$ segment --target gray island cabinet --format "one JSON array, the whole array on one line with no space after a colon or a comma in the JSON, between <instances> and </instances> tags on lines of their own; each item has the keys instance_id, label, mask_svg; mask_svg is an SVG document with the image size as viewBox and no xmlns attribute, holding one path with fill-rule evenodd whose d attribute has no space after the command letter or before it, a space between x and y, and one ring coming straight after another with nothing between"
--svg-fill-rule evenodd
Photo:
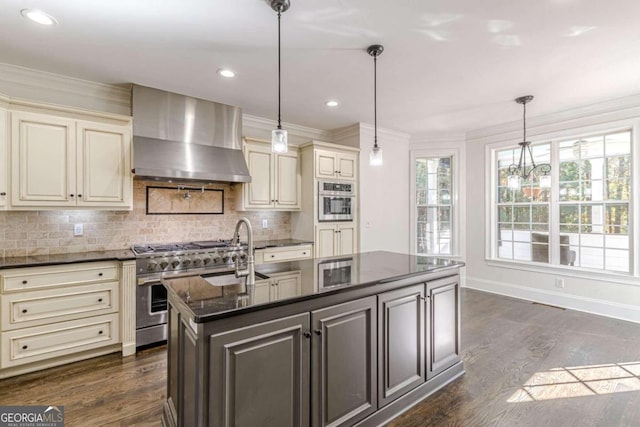
<instances>
[{"instance_id":1,"label":"gray island cabinet","mask_svg":"<svg viewBox=\"0 0 640 427\"><path fill-rule=\"evenodd\" d=\"M464 373L459 354L459 269L463 264L455 261L378 251L337 258L325 258L284 263L277 266L256 265L256 271L263 277L288 271L300 272L301 280L297 295L288 294L286 299L255 299L255 290L240 284L217 285L216 277L191 276L164 280L169 296L168 391L162 420L164 426L275 426L371 426L383 424ZM339 286L330 279L332 265L341 269Z\"/></svg>"}]
</instances>

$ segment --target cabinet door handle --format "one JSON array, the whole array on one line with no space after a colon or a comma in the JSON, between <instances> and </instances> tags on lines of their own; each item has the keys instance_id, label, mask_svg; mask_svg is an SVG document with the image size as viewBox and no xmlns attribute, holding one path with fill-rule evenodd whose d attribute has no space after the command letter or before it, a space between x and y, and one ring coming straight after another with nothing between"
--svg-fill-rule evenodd
<instances>
[{"instance_id":1,"label":"cabinet door handle","mask_svg":"<svg viewBox=\"0 0 640 427\"><path fill-rule=\"evenodd\" d=\"M319 336L323 335L322 334L322 330L321 329L318 329L314 330L314 333Z\"/></svg>"},{"instance_id":2,"label":"cabinet door handle","mask_svg":"<svg viewBox=\"0 0 640 427\"><path fill-rule=\"evenodd\" d=\"M27 309L23 309L22 312L24 314L25 314L29 311Z\"/></svg>"},{"instance_id":3,"label":"cabinet door handle","mask_svg":"<svg viewBox=\"0 0 640 427\"><path fill-rule=\"evenodd\" d=\"M309 338L311 337L311 333L307 331L305 331L304 333L303 331L303 335L305 338Z\"/></svg>"}]
</instances>

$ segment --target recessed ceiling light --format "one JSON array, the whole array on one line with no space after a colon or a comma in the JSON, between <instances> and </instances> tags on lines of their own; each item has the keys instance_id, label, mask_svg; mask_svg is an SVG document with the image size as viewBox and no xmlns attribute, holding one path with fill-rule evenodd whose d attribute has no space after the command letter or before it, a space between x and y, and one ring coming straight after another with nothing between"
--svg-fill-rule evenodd
<instances>
[{"instance_id":1,"label":"recessed ceiling light","mask_svg":"<svg viewBox=\"0 0 640 427\"><path fill-rule=\"evenodd\" d=\"M22 9L20 13L26 18L39 24L49 26L53 26L57 24L57 21L51 16L44 12L39 10L27 9Z\"/></svg>"},{"instance_id":2,"label":"recessed ceiling light","mask_svg":"<svg viewBox=\"0 0 640 427\"><path fill-rule=\"evenodd\" d=\"M220 76L224 77L229 78L235 77L236 73L233 71L229 69L218 69L217 72Z\"/></svg>"},{"instance_id":3,"label":"recessed ceiling light","mask_svg":"<svg viewBox=\"0 0 640 427\"><path fill-rule=\"evenodd\" d=\"M329 100L325 102L325 105L329 107L337 107L339 105L339 101L335 100Z\"/></svg>"}]
</instances>

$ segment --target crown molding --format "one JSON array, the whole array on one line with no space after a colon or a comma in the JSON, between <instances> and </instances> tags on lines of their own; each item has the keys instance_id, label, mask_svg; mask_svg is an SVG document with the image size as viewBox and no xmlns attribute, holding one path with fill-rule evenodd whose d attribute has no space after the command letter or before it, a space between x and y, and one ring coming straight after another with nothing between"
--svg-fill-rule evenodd
<instances>
[{"instance_id":1,"label":"crown molding","mask_svg":"<svg viewBox=\"0 0 640 427\"><path fill-rule=\"evenodd\" d=\"M105 111L118 114L131 115L131 85L112 85L94 82L9 64L0 63L0 90L11 97L29 99L58 104L71 104L82 108Z\"/></svg>"},{"instance_id":2,"label":"crown molding","mask_svg":"<svg viewBox=\"0 0 640 427\"><path fill-rule=\"evenodd\" d=\"M399 141L408 143L410 141L411 135L407 133L389 129L383 128L378 127L377 131L378 137L387 140ZM368 136L374 136L374 126L370 124L366 123L359 123L360 131L361 135L364 134Z\"/></svg>"},{"instance_id":3,"label":"crown molding","mask_svg":"<svg viewBox=\"0 0 640 427\"><path fill-rule=\"evenodd\" d=\"M411 145L448 144L457 143L464 143L467 137L465 133L452 133L450 134L425 134L413 136L411 137L410 142Z\"/></svg>"},{"instance_id":4,"label":"crown molding","mask_svg":"<svg viewBox=\"0 0 640 427\"><path fill-rule=\"evenodd\" d=\"M325 140L329 139L331 135L329 131L322 130L290 123L283 122L282 127L287 130L289 137L304 140ZM247 114L243 114L243 130L252 131L256 131L260 134L264 134L267 130L270 140L270 132L277 127L277 121Z\"/></svg>"},{"instance_id":5,"label":"crown molding","mask_svg":"<svg viewBox=\"0 0 640 427\"><path fill-rule=\"evenodd\" d=\"M628 96L622 97L553 113L527 118L527 135L533 135L547 133L559 129L564 129L608 122L636 117L640 117L640 93ZM522 121L520 120L471 131L466 133L466 141L481 141L485 142L516 137L522 132Z\"/></svg>"}]
</instances>

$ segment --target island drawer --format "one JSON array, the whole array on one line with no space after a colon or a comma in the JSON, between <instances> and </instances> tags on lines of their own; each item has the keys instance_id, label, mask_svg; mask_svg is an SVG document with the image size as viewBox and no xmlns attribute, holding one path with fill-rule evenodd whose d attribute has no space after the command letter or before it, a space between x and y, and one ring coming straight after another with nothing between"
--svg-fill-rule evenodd
<instances>
[{"instance_id":1,"label":"island drawer","mask_svg":"<svg viewBox=\"0 0 640 427\"><path fill-rule=\"evenodd\" d=\"M113 282L74 286L63 288L49 289L0 295L0 324L3 331L26 327L37 326L62 321L71 320L83 317L112 313L118 311L118 296L119 282Z\"/></svg>"},{"instance_id":2,"label":"island drawer","mask_svg":"<svg viewBox=\"0 0 640 427\"><path fill-rule=\"evenodd\" d=\"M255 251L255 262L259 264L265 264L277 262L281 262L312 258L313 255L312 250L312 245L299 245L295 246L291 246L271 248L263 249Z\"/></svg>"},{"instance_id":3,"label":"island drawer","mask_svg":"<svg viewBox=\"0 0 640 427\"><path fill-rule=\"evenodd\" d=\"M77 263L51 266L16 268L4 270L0 271L0 276L2 283L2 290L5 292L26 291L27 290L49 288L62 286L77 285L118 280L118 267L116 262L93 262L89 263Z\"/></svg>"},{"instance_id":4,"label":"island drawer","mask_svg":"<svg viewBox=\"0 0 640 427\"><path fill-rule=\"evenodd\" d=\"M5 332L0 333L0 345L1 349L0 360L0 367L5 368L66 355L118 343L119 342L118 313L108 315L92 317L48 325Z\"/></svg>"}]
</instances>

